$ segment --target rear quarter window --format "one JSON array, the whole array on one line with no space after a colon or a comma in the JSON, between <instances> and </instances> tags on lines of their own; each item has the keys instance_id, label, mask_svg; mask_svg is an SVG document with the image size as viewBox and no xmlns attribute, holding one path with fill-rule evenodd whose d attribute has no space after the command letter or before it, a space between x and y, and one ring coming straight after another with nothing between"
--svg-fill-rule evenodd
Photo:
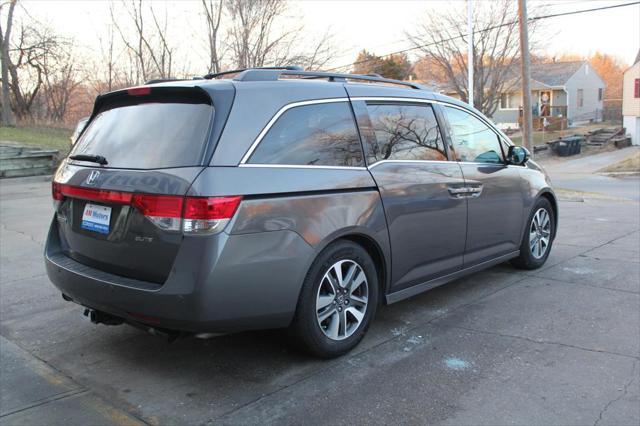
<instances>
[{"instance_id":1,"label":"rear quarter window","mask_svg":"<svg viewBox=\"0 0 640 426\"><path fill-rule=\"evenodd\" d=\"M347 102L334 102L328 103L298 106L285 111L271 127L259 143L249 159L248 164L306 165L331 166L364 166L363 155L356 127L350 107Z\"/></svg>"},{"instance_id":2,"label":"rear quarter window","mask_svg":"<svg viewBox=\"0 0 640 426\"><path fill-rule=\"evenodd\" d=\"M210 126L214 116L214 109L208 96L201 92L181 93L153 89L152 94L145 96L120 96L105 104L100 111L93 119L70 154L101 155L107 159L109 167L117 168L148 169L196 166L201 165L208 138Z\"/></svg>"}]
</instances>

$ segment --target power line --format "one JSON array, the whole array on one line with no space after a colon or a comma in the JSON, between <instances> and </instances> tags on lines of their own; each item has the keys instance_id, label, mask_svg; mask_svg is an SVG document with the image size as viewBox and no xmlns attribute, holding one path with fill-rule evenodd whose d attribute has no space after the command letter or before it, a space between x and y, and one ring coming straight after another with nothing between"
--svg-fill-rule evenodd
<instances>
[{"instance_id":1,"label":"power line","mask_svg":"<svg viewBox=\"0 0 640 426\"><path fill-rule=\"evenodd\" d=\"M640 4L640 1L636 1L632 2L580 10L543 15L529 18L527 21L532 22L545 19L563 16L572 15L623 7ZM457 36L428 43L396 51L381 55L379 57L383 57L400 54L445 42L465 37L469 34L462 34ZM473 35L516 24L517 20L512 21L497 25L473 32ZM351 66L369 62L374 59L365 59L365 60L353 62L349 64L335 67L327 69L326 71L332 71Z\"/></svg>"}]
</instances>

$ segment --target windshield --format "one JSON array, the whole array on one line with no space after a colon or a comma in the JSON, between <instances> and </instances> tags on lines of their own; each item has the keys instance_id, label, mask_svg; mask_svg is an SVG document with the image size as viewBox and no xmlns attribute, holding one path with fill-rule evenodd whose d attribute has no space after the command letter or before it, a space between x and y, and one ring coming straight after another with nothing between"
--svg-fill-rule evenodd
<instances>
[{"instance_id":1,"label":"windshield","mask_svg":"<svg viewBox=\"0 0 640 426\"><path fill-rule=\"evenodd\" d=\"M73 149L70 155L81 155L102 156L108 161L107 167L145 169L196 166L201 165L211 121L213 117L213 107L208 103L204 103L202 98L190 100L182 96L178 99L164 98L159 100L157 96L149 97L150 103L139 97L131 97L130 106L120 100L117 107L108 109L108 106L95 116Z\"/></svg>"}]
</instances>

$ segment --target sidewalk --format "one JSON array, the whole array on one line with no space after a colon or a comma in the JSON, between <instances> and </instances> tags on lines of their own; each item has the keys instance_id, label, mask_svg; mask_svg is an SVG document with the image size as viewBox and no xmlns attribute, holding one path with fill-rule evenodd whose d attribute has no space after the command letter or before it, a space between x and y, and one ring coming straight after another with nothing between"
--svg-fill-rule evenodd
<instances>
[{"instance_id":1,"label":"sidewalk","mask_svg":"<svg viewBox=\"0 0 640 426\"><path fill-rule=\"evenodd\" d=\"M0 336L0 369L2 373L0 377L0 425L65 425L74 424L97 425L141 425L145 424L127 413L111 406L93 393L74 382L74 381L28 353L6 339Z\"/></svg>"}]
</instances>

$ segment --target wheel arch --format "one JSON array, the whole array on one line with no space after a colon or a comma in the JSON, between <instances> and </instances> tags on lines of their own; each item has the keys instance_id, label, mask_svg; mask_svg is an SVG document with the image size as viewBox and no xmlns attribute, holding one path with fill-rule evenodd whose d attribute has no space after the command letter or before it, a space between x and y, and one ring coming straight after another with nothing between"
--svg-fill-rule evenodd
<instances>
[{"instance_id":1,"label":"wheel arch","mask_svg":"<svg viewBox=\"0 0 640 426\"><path fill-rule=\"evenodd\" d=\"M338 238L351 241L363 247L371 257L374 262L374 266L376 269L378 281L380 284L378 290L380 303L385 303L386 298L385 297L387 286L388 269L383 251L376 241L372 238L363 234L351 233Z\"/></svg>"},{"instance_id":2,"label":"wheel arch","mask_svg":"<svg viewBox=\"0 0 640 426\"><path fill-rule=\"evenodd\" d=\"M380 303L386 304L386 296L389 286L389 282L391 275L391 270L389 240L380 241L375 235L370 234L367 229L363 229L359 227L349 227L333 233L316 246L315 254L308 266L309 269L320 253L324 250L331 244L339 240L346 240L357 244L364 248L366 252L370 255L374 263L376 269L379 286L379 299ZM387 232L378 235L388 236Z\"/></svg>"},{"instance_id":3,"label":"wheel arch","mask_svg":"<svg viewBox=\"0 0 640 426\"><path fill-rule=\"evenodd\" d=\"M557 199L555 195L551 189L545 189L539 193L537 198L546 198L550 203L553 211L554 221L553 233L554 233L553 237L555 237L557 233L558 225L558 204Z\"/></svg>"}]
</instances>

